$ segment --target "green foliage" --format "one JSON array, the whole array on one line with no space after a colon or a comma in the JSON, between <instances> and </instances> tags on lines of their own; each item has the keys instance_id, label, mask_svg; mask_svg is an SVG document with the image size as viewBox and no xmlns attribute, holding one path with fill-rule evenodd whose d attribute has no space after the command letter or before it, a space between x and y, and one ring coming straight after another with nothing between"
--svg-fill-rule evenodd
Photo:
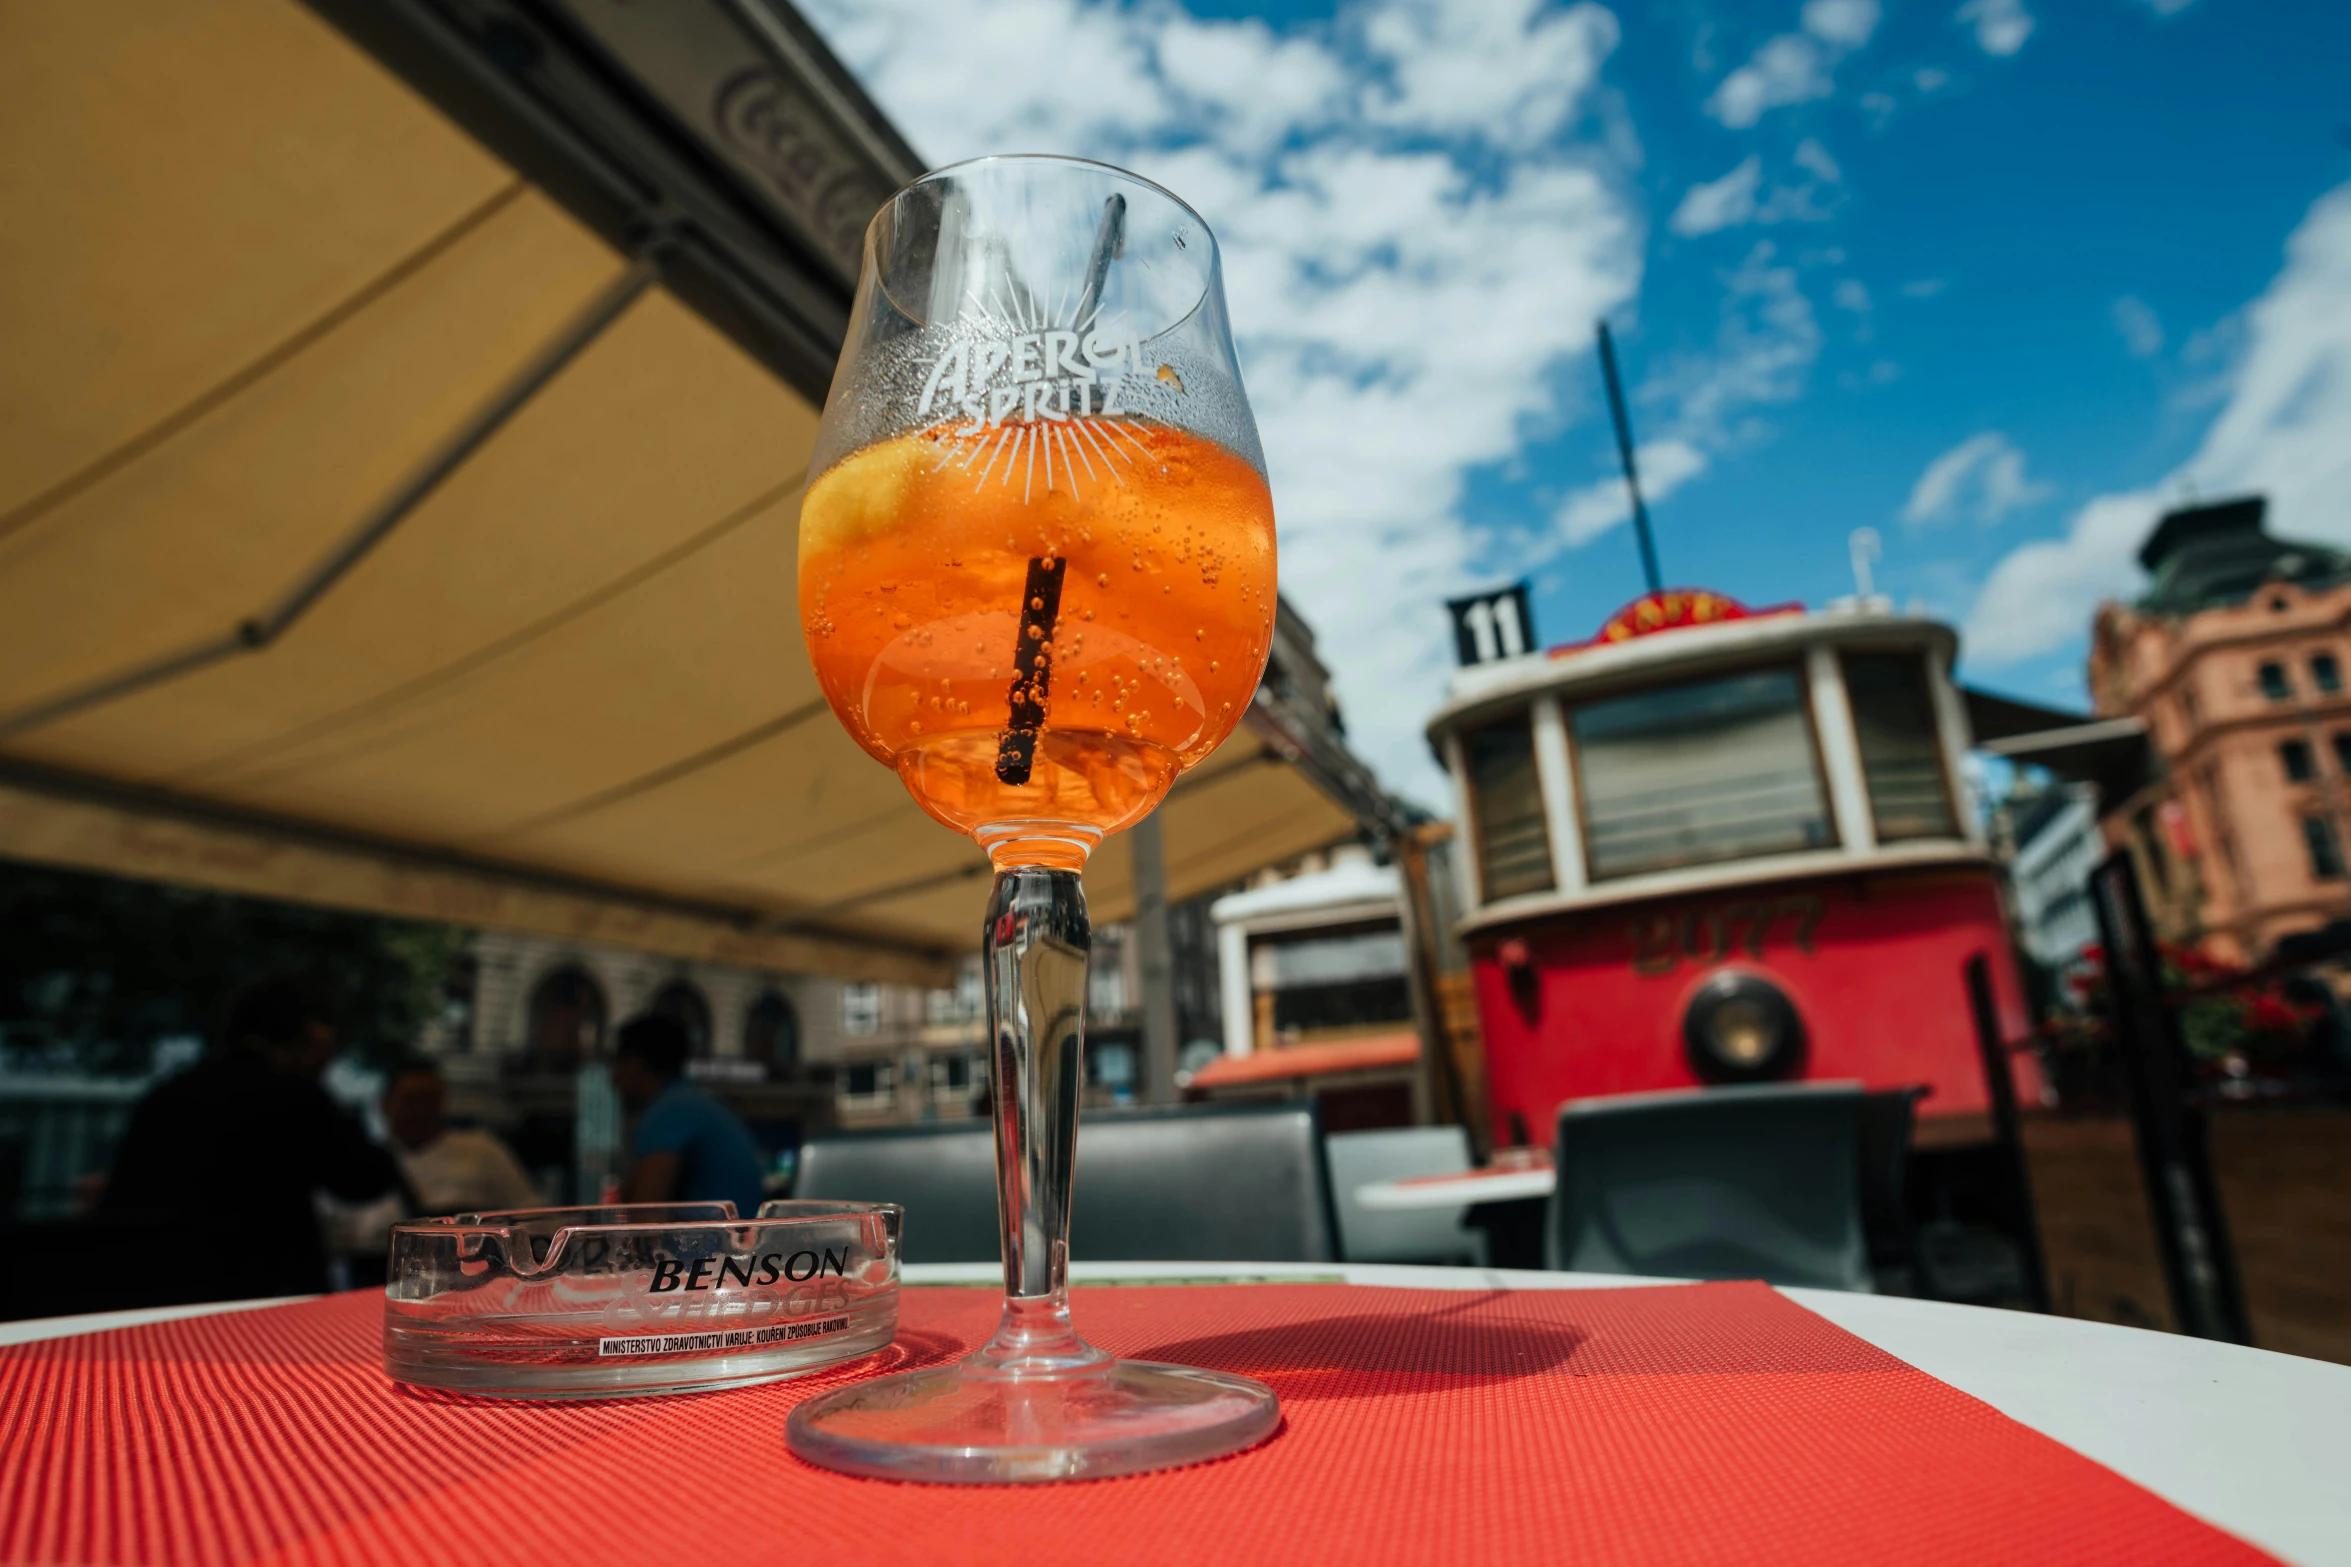
<instances>
[{"instance_id":1,"label":"green foliage","mask_svg":"<svg viewBox=\"0 0 2351 1567\"><path fill-rule=\"evenodd\" d=\"M468 933L453 927L390 919L19 864L0 865L0 1040L17 1065L35 1057L52 1065L104 1073L143 1073L158 1039L210 1032L223 999L237 986L270 973L309 975L334 999L341 1042L373 1062L405 1049L444 1005L444 986Z\"/></svg>"}]
</instances>

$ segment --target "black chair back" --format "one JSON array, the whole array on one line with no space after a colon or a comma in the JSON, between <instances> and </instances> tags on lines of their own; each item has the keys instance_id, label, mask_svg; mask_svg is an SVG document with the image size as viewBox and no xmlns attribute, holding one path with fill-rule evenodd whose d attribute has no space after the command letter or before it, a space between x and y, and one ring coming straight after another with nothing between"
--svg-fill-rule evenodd
<instances>
[{"instance_id":1,"label":"black chair back","mask_svg":"<svg viewBox=\"0 0 2351 1567\"><path fill-rule=\"evenodd\" d=\"M1317 1112L1311 1102L1088 1114L1082 1118L1077 1147L1071 1256L1080 1261L1329 1262L1337 1259L1336 1225ZM992 1131L984 1124L887 1129L822 1138L803 1145L796 1197L894 1202L906 1207L901 1256L908 1262L994 1261L999 1257Z\"/></svg>"},{"instance_id":2,"label":"black chair back","mask_svg":"<svg viewBox=\"0 0 2351 1567\"><path fill-rule=\"evenodd\" d=\"M1866 1242L1873 1269L1908 1268L1914 1261L1914 1233L1908 1209L1908 1174L1916 1104L1928 1092L1923 1086L1867 1092L1859 1115L1859 1191Z\"/></svg>"},{"instance_id":3,"label":"black chair back","mask_svg":"<svg viewBox=\"0 0 2351 1567\"><path fill-rule=\"evenodd\" d=\"M1082 1261L1175 1261L1328 1262L1338 1260L1337 1227L1318 1111L1312 1101L1099 1113L1080 1122L1071 1256Z\"/></svg>"},{"instance_id":4,"label":"black chair back","mask_svg":"<svg viewBox=\"0 0 2351 1567\"><path fill-rule=\"evenodd\" d=\"M1573 1101L1560 1111L1547 1260L1551 1267L1579 1271L1708 1279L1760 1278L1772 1283L1861 1291L1872 1289L1859 1195L1859 1138L1864 1091L1856 1084L1772 1084Z\"/></svg>"},{"instance_id":5,"label":"black chair back","mask_svg":"<svg viewBox=\"0 0 2351 1567\"><path fill-rule=\"evenodd\" d=\"M927 1125L842 1134L813 1140L802 1145L793 1193L796 1198L892 1202L906 1209L901 1238L901 1260L922 1263L996 1261L1000 1256L992 1130L986 1122L974 1124Z\"/></svg>"}]
</instances>

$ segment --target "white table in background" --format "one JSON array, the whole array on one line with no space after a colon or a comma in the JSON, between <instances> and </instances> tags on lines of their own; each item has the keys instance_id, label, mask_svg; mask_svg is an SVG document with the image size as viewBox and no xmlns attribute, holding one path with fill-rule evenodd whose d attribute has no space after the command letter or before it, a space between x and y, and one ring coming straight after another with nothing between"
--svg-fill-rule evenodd
<instances>
[{"instance_id":1,"label":"white table in background","mask_svg":"<svg viewBox=\"0 0 2351 1567\"><path fill-rule=\"evenodd\" d=\"M1355 1187L1355 1199L1364 1208L1376 1211L1406 1211L1547 1198L1555 1191L1555 1172L1549 1164L1516 1169L1491 1168L1372 1182Z\"/></svg>"}]
</instances>

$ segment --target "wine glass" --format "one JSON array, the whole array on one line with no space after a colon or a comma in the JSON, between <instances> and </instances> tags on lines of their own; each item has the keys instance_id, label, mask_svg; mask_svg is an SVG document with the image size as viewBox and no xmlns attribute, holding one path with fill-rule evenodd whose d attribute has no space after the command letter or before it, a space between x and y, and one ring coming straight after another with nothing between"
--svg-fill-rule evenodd
<instances>
[{"instance_id":1,"label":"wine glass","mask_svg":"<svg viewBox=\"0 0 2351 1567\"><path fill-rule=\"evenodd\" d=\"M995 1337L959 1364L873 1379L803 1402L788 1423L792 1449L821 1466L892 1478L997 1482L1103 1476L1196 1462L1259 1442L1279 1418L1271 1389L1226 1373L1111 1359L1072 1329L1065 1279L1090 938L1080 873L1101 838L1139 820L1240 721L1267 660L1276 606L1275 532L1264 461L1231 346L1215 239L1198 215L1166 190L1114 167L1061 157L1016 155L950 166L901 189L871 221L849 336L830 390L800 521L799 607L813 665L836 716L933 817L978 841L997 871L983 933L1005 1302Z\"/></svg>"}]
</instances>

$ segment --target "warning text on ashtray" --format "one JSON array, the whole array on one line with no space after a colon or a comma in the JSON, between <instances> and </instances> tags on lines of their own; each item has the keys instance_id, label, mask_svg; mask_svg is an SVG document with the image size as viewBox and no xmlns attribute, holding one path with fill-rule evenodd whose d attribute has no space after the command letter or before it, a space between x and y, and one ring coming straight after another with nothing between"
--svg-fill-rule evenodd
<instances>
[{"instance_id":1,"label":"warning text on ashtray","mask_svg":"<svg viewBox=\"0 0 2351 1567\"><path fill-rule=\"evenodd\" d=\"M681 1334L602 1338L599 1342L600 1357L660 1355L763 1347L773 1344L822 1336L841 1331L849 1326L849 1317L842 1316L811 1321L737 1330Z\"/></svg>"}]
</instances>

